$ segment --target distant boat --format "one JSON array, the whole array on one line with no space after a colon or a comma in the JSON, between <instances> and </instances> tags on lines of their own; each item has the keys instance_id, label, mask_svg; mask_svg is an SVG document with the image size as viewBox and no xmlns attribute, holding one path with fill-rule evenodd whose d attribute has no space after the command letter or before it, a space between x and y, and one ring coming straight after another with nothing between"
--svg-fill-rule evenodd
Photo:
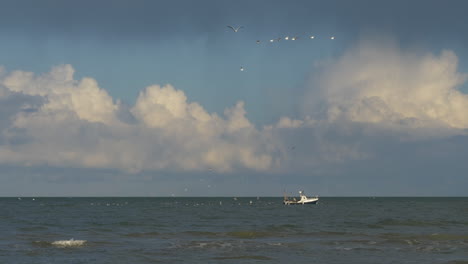
<instances>
[{"instance_id":1,"label":"distant boat","mask_svg":"<svg viewBox=\"0 0 468 264\"><path fill-rule=\"evenodd\" d=\"M302 204L300 205L309 204L317 204L319 199L318 196L311 198L307 197L304 193L303 191L299 191L300 199L298 200L295 198L292 199L288 198L285 194L283 204L288 205L297 205Z\"/></svg>"}]
</instances>

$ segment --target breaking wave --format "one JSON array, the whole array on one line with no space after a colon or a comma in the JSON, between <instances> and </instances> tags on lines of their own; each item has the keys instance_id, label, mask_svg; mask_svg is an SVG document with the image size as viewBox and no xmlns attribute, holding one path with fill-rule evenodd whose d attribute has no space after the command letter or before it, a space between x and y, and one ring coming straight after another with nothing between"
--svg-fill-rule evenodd
<instances>
[{"instance_id":1,"label":"breaking wave","mask_svg":"<svg viewBox=\"0 0 468 264\"><path fill-rule=\"evenodd\" d=\"M77 240L72 239L68 240L60 240L52 242L51 245L57 247L80 247L84 245L87 241L85 240Z\"/></svg>"},{"instance_id":2,"label":"breaking wave","mask_svg":"<svg viewBox=\"0 0 468 264\"><path fill-rule=\"evenodd\" d=\"M50 247L65 248L69 248L80 247L84 246L87 242L86 240L74 240L73 238L69 240L59 240L51 242L47 241L34 241L33 244L40 247Z\"/></svg>"}]
</instances>

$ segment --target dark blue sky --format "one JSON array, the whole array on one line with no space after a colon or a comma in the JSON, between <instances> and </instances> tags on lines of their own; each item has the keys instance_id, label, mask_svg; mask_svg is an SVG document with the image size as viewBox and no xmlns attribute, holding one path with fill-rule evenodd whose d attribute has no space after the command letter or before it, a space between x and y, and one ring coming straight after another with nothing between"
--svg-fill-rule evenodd
<instances>
[{"instance_id":1,"label":"dark blue sky","mask_svg":"<svg viewBox=\"0 0 468 264\"><path fill-rule=\"evenodd\" d=\"M468 5L465 1L296 1L289 3L282 1L149 1L145 0L129 1L78 1L60 0L21 1L3 1L0 13L0 39L3 47L0 51L0 62L9 70L23 69L38 72L46 72L54 65L69 63L75 67L77 76L92 76L115 97L132 105L140 89L154 83L171 83L187 92L193 100L200 102L211 111L222 112L225 106L234 104L238 100L245 100L250 114L256 123L265 124L278 117L279 112L297 115L294 98L277 113L267 114L253 106L257 101L262 109L276 103L278 97L283 98L288 95L284 90L303 89L313 64L319 59L333 58L341 55L345 49L364 37L392 35L403 48L436 52L445 49L454 50L459 57L461 68L466 69L468 36L464 34L467 21L464 11ZM288 34L297 35L313 34L318 37L314 44L304 42L294 46L283 44L276 48L260 48L253 44L256 39L266 40ZM241 64L254 75L239 79L237 75L228 75ZM234 37L225 27L232 24L246 27ZM338 40L331 44L322 40L336 34ZM218 92L221 86L226 86L226 79L231 85L225 88L222 97ZM261 94L252 92L253 88L245 83L254 84ZM271 94L267 99L263 95L265 91ZM273 82L271 75L276 77Z\"/></svg>"}]
</instances>

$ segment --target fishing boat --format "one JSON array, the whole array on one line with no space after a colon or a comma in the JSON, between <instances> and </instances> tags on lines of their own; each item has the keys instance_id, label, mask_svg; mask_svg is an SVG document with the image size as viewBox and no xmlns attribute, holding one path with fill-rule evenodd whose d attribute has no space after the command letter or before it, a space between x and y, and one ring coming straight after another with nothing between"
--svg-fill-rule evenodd
<instances>
[{"instance_id":1,"label":"fishing boat","mask_svg":"<svg viewBox=\"0 0 468 264\"><path fill-rule=\"evenodd\" d=\"M296 205L313 204L317 204L319 199L318 196L311 198L307 197L304 193L303 191L299 191L299 193L300 197L298 201L296 198L289 199L285 194L283 203L286 205Z\"/></svg>"}]
</instances>

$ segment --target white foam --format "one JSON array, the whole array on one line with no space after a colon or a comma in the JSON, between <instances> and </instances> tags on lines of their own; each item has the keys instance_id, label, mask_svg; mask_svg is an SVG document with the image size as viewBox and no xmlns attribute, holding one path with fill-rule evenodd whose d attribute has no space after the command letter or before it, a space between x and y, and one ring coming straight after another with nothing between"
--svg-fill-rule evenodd
<instances>
[{"instance_id":1,"label":"white foam","mask_svg":"<svg viewBox=\"0 0 468 264\"><path fill-rule=\"evenodd\" d=\"M275 243L268 243L268 245L276 246L280 246L283 244L279 242Z\"/></svg>"},{"instance_id":2,"label":"white foam","mask_svg":"<svg viewBox=\"0 0 468 264\"><path fill-rule=\"evenodd\" d=\"M79 247L84 245L87 241L85 240L74 240L73 238L69 240L61 240L55 241L51 243L53 246L60 247Z\"/></svg>"}]
</instances>

